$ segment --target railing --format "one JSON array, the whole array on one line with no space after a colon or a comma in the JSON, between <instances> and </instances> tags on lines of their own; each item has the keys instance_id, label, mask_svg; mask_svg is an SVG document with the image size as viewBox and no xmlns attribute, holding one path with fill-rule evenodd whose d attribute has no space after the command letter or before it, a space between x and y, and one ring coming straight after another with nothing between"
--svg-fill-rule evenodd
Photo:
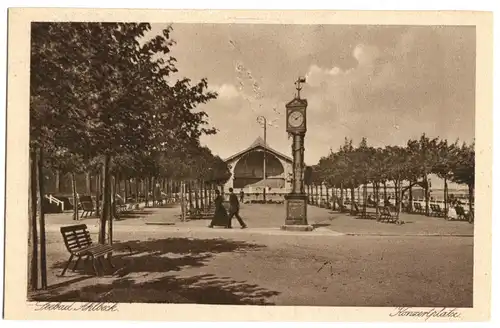
<instances>
[{"instance_id":1,"label":"railing","mask_svg":"<svg viewBox=\"0 0 500 328\"><path fill-rule=\"evenodd\" d=\"M55 197L51 195L45 195L45 198L49 200L49 203L54 203L58 205L56 206L60 206L62 211L64 212L64 202Z\"/></svg>"}]
</instances>

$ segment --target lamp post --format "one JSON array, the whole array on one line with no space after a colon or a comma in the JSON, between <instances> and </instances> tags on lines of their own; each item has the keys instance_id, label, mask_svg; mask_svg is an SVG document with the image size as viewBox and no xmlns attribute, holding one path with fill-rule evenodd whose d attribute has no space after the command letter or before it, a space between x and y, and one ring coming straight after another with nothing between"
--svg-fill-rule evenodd
<instances>
[{"instance_id":1,"label":"lamp post","mask_svg":"<svg viewBox=\"0 0 500 328\"><path fill-rule=\"evenodd\" d=\"M263 125L264 135L264 141L263 162L263 183L264 187L263 198L264 203L266 203L266 160L267 134L267 118L261 115L257 117L257 121L258 123Z\"/></svg>"}]
</instances>

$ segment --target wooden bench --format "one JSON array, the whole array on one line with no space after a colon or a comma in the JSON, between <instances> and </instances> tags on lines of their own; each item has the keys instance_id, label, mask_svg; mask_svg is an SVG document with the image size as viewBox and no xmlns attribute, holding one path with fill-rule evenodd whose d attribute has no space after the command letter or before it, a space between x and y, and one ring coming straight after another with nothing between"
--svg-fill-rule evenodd
<instances>
[{"instance_id":1,"label":"wooden bench","mask_svg":"<svg viewBox=\"0 0 500 328\"><path fill-rule=\"evenodd\" d=\"M380 215L377 221L384 222L392 223L396 223L398 222L398 218L397 215L393 214L388 206L383 206L380 211Z\"/></svg>"},{"instance_id":2,"label":"wooden bench","mask_svg":"<svg viewBox=\"0 0 500 328\"><path fill-rule=\"evenodd\" d=\"M463 220L467 221L472 222L471 220L470 213L466 213L464 208L462 206L458 205L459 206L455 206L455 210L457 215L457 220ZM453 219L449 217L448 220L452 220Z\"/></svg>"},{"instance_id":3,"label":"wooden bench","mask_svg":"<svg viewBox=\"0 0 500 328\"><path fill-rule=\"evenodd\" d=\"M357 202L353 202L353 207L351 207L351 210L350 214L353 215L358 215L360 212L358 205L358 203Z\"/></svg>"},{"instance_id":4,"label":"wooden bench","mask_svg":"<svg viewBox=\"0 0 500 328\"><path fill-rule=\"evenodd\" d=\"M422 207L421 203L417 202L414 202L413 205L414 205L413 208L414 206L414 211L421 214L425 213L425 209Z\"/></svg>"},{"instance_id":5,"label":"wooden bench","mask_svg":"<svg viewBox=\"0 0 500 328\"><path fill-rule=\"evenodd\" d=\"M210 219L214 217L215 213L215 206L213 205L209 207L204 209L198 209L194 208L188 211L187 218L190 219Z\"/></svg>"},{"instance_id":6,"label":"wooden bench","mask_svg":"<svg viewBox=\"0 0 500 328\"><path fill-rule=\"evenodd\" d=\"M96 275L100 275L97 266L99 266L104 270L104 265L102 261L105 255L107 255L107 259L110 266L114 268L111 259L113 248L111 245L99 244L94 244L91 238L86 224L75 225L62 227L60 229L66 247L70 255L68 262L62 272L61 276L63 277L74 257L77 258L72 270L75 270L81 258L86 255L87 259L91 258L94 271Z\"/></svg>"},{"instance_id":7,"label":"wooden bench","mask_svg":"<svg viewBox=\"0 0 500 328\"><path fill-rule=\"evenodd\" d=\"M94 213L97 212L93 203L89 201L82 201L81 203L80 201L82 213L80 217L83 218L90 216Z\"/></svg>"},{"instance_id":8,"label":"wooden bench","mask_svg":"<svg viewBox=\"0 0 500 328\"><path fill-rule=\"evenodd\" d=\"M445 215L445 212L443 208L442 210L439 204L430 204L431 214L431 216L442 217L446 216Z\"/></svg>"}]
</instances>

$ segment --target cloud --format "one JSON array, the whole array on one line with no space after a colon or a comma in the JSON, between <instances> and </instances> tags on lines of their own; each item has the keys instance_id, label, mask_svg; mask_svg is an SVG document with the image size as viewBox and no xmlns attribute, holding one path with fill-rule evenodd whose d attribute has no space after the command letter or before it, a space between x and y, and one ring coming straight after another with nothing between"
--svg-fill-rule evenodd
<instances>
[{"instance_id":1,"label":"cloud","mask_svg":"<svg viewBox=\"0 0 500 328\"><path fill-rule=\"evenodd\" d=\"M306 74L307 82L300 94L308 100L308 129L305 154L307 163L313 164L331 148L336 150L346 136L358 143L364 135L371 145L401 144L424 133L452 140L458 138L469 141L474 135L475 81L475 27L405 26L296 25L244 24L176 24L174 28L174 37L179 40L172 53L179 59L178 67L181 74L195 80L207 77L213 91L220 93L218 99L201 106L209 115L208 121L220 130L219 134L203 139L216 152L227 156L248 146L263 131L256 121L258 115L278 117L277 128L269 128L267 132L270 144L280 151L289 154L290 142L285 131L284 105L296 94L293 83L297 77ZM242 62L249 68L260 87L262 98L257 98L251 82L245 78L242 90L234 67L236 62ZM236 40L241 51L236 51L228 44L228 40ZM276 114L272 107L278 108L281 114Z\"/></svg>"},{"instance_id":2,"label":"cloud","mask_svg":"<svg viewBox=\"0 0 500 328\"><path fill-rule=\"evenodd\" d=\"M353 56L358 62L360 66L369 66L373 64L374 64L375 60L379 57L380 53L377 47L373 46L369 46L362 44L358 44L355 48L353 52Z\"/></svg>"},{"instance_id":3,"label":"cloud","mask_svg":"<svg viewBox=\"0 0 500 328\"><path fill-rule=\"evenodd\" d=\"M217 88L216 89L220 99L232 99L236 98L240 96L239 92L235 86L231 84L223 84Z\"/></svg>"}]
</instances>

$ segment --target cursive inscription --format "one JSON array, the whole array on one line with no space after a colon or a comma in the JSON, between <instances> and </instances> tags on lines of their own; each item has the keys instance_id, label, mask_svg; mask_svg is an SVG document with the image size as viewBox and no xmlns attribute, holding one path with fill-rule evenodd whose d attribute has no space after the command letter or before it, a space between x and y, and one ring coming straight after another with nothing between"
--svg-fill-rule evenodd
<instances>
[{"instance_id":1,"label":"cursive inscription","mask_svg":"<svg viewBox=\"0 0 500 328\"><path fill-rule=\"evenodd\" d=\"M104 312L114 312L118 311L118 303L104 303L94 302L84 303L80 303L72 302L74 303L52 302L37 302L35 305L35 311L78 311L97 312L95 311Z\"/></svg>"},{"instance_id":2,"label":"cursive inscription","mask_svg":"<svg viewBox=\"0 0 500 328\"><path fill-rule=\"evenodd\" d=\"M460 318L461 313L457 311L457 308L433 308L429 310L414 310L408 307L399 307L395 309L395 311L390 313L389 316L394 317L416 317L425 318L425 321L432 317L437 318Z\"/></svg>"}]
</instances>

